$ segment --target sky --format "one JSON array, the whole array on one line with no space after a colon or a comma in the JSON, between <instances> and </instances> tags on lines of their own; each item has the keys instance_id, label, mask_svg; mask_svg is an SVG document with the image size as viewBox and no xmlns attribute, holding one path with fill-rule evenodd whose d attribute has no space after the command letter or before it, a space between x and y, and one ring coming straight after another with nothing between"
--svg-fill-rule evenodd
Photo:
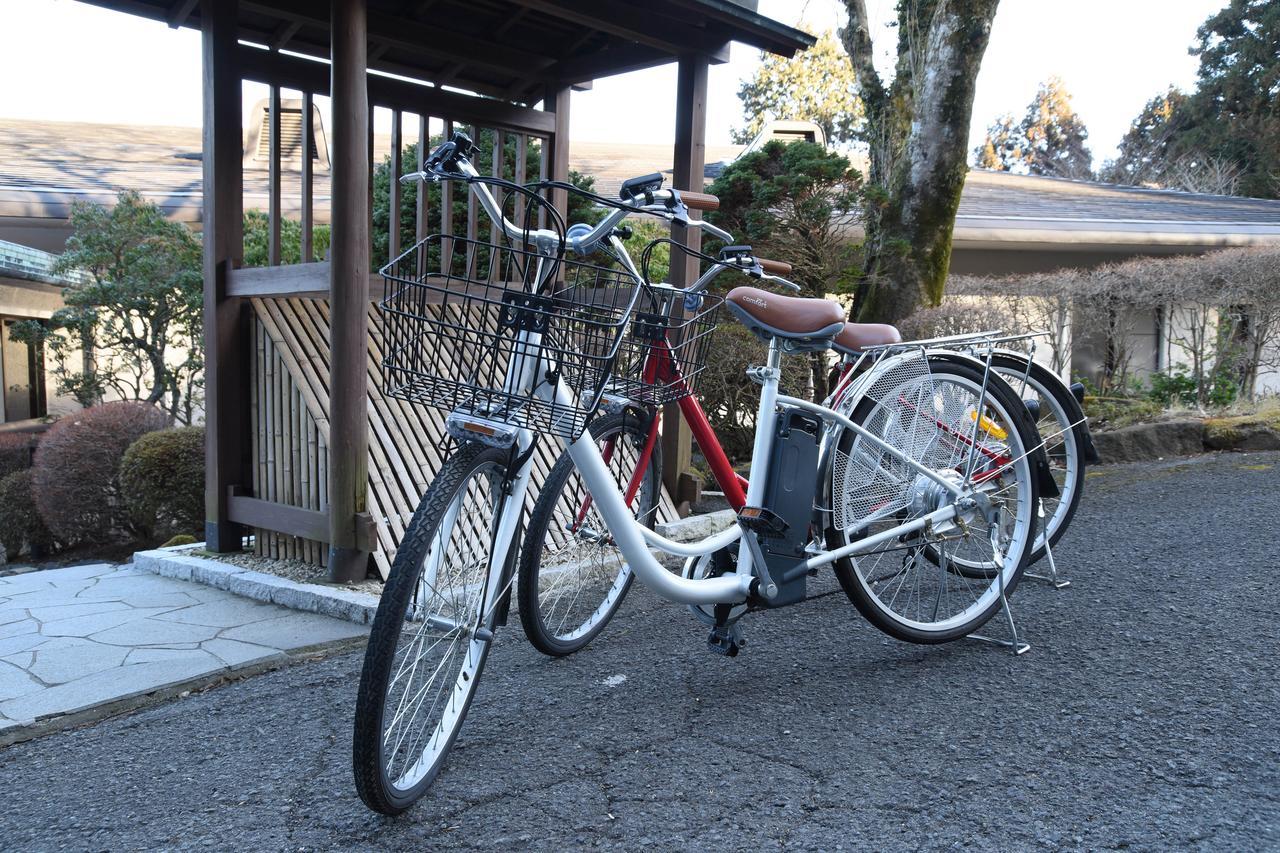
<instances>
[{"instance_id":1,"label":"sky","mask_svg":"<svg viewBox=\"0 0 1280 853\"><path fill-rule=\"evenodd\" d=\"M1146 101L1172 84L1193 89L1198 60L1187 54L1198 26L1227 0L1002 0L978 80L970 147L977 145L990 121L1007 111L1021 117L1040 82L1055 74L1063 79L1088 130L1096 166L1113 155L1117 144ZM162 23L93 7L73 0L0 0L0 117L199 127L201 118L199 34L192 29L171 30ZM571 109L571 138L596 142L671 142L674 137L673 103L676 77L674 65L596 81L593 90L575 93ZM708 144L728 144L733 129L744 123L736 91L759 63L759 51L735 44L729 61L710 70L707 126ZM843 24L843 4L832 0L760 0L760 12L789 24L822 30ZM891 68L895 36L885 25L894 19L894 0L867 0L879 59L886 72ZM245 93L246 110L266 89L249 84ZM653 114L642 118L635 105L651 101Z\"/></svg>"}]
</instances>

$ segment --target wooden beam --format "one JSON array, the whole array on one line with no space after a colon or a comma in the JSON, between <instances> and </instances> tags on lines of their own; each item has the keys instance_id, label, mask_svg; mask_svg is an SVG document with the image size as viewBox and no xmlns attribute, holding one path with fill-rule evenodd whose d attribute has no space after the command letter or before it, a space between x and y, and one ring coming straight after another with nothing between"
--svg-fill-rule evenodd
<instances>
[{"instance_id":1,"label":"wooden beam","mask_svg":"<svg viewBox=\"0 0 1280 853\"><path fill-rule=\"evenodd\" d=\"M449 28L444 21L435 20L428 24L420 23L408 17L390 15L371 10L367 15L367 30L369 42L375 46L372 56L379 57L389 49L398 49L422 56L430 56L451 61L463 61L472 66L508 74L534 75L541 69L554 64L555 57L535 52L519 45L512 45ZM247 9L284 20L324 28L329 23L324 14L325 5L307 0L273 0L269 3L247 1L243 4Z\"/></svg>"},{"instance_id":2,"label":"wooden beam","mask_svg":"<svg viewBox=\"0 0 1280 853\"><path fill-rule=\"evenodd\" d=\"M389 186L388 261L393 260L401 254L400 223L402 194L399 179L402 173L402 114L400 110L392 110L392 117Z\"/></svg>"},{"instance_id":3,"label":"wooden beam","mask_svg":"<svg viewBox=\"0 0 1280 853\"><path fill-rule=\"evenodd\" d=\"M721 35L709 35L680 21L656 15L651 6L616 0L517 0L522 5L580 26L605 32L624 39L653 47L672 57L690 53L703 54L716 63L728 62L729 56L729 42ZM664 22L660 27L655 22Z\"/></svg>"},{"instance_id":4,"label":"wooden beam","mask_svg":"<svg viewBox=\"0 0 1280 853\"><path fill-rule=\"evenodd\" d=\"M668 54L649 46L631 43L612 47L595 53L566 59L548 70L557 80L581 82L670 63L673 58Z\"/></svg>"},{"instance_id":5,"label":"wooden beam","mask_svg":"<svg viewBox=\"0 0 1280 853\"><path fill-rule=\"evenodd\" d=\"M683 56L679 61L677 84L673 184L676 189L703 190L705 170L706 105L709 63L705 56ZM663 480L678 509L690 496L681 495L681 485L689 479L682 477L691 465L691 435L676 405L667 405L663 414ZM686 287L698 277L698 264L695 258L686 256L684 263L677 260L678 250L673 250L669 279L676 288ZM695 249L701 248L700 230L672 225L672 240ZM691 217L701 218L700 212L692 211Z\"/></svg>"},{"instance_id":6,"label":"wooden beam","mask_svg":"<svg viewBox=\"0 0 1280 853\"><path fill-rule=\"evenodd\" d=\"M281 262L281 104L280 86L272 85L269 90L269 147L268 180L268 265L277 267Z\"/></svg>"},{"instance_id":7,"label":"wooden beam","mask_svg":"<svg viewBox=\"0 0 1280 853\"><path fill-rule=\"evenodd\" d=\"M372 76L367 79L367 97L380 106L423 114L446 116L460 122L543 136L554 132L554 118L542 111L495 100L456 93L430 86L386 77ZM330 68L328 64L242 45L236 52L244 78L269 85L274 84L322 95L330 94Z\"/></svg>"},{"instance_id":8,"label":"wooden beam","mask_svg":"<svg viewBox=\"0 0 1280 853\"><path fill-rule=\"evenodd\" d=\"M367 377L365 365L367 342L368 267L370 254L368 165L369 159L368 122L370 116L366 59L366 0L332 0L331 9L332 56L331 71L333 161L331 170L332 228L330 283L331 330L330 353L329 576L335 582L361 581L368 572L369 553L359 547L356 537L356 516L367 510L368 464Z\"/></svg>"},{"instance_id":9,"label":"wooden beam","mask_svg":"<svg viewBox=\"0 0 1280 853\"><path fill-rule=\"evenodd\" d=\"M249 411L244 391L249 385L249 324L241 302L226 297L229 274L237 266L243 251L241 78L236 60L236 4L233 0L202 0L203 176L203 249L206 442L206 545L214 552L240 551L245 531L228 517L226 498L228 486L248 481Z\"/></svg>"},{"instance_id":10,"label":"wooden beam","mask_svg":"<svg viewBox=\"0 0 1280 853\"><path fill-rule=\"evenodd\" d=\"M419 180L416 189L416 239L420 242L430 233L429 224L429 198L427 185ZM423 172L430 142L430 120L428 115L422 114L419 118L419 132L416 171Z\"/></svg>"},{"instance_id":11,"label":"wooden beam","mask_svg":"<svg viewBox=\"0 0 1280 853\"><path fill-rule=\"evenodd\" d=\"M228 499L228 510L232 520L247 527L261 528L297 537L303 539L328 543L330 539L330 513L322 511L306 509L291 505L256 498L243 494L240 487L232 486ZM356 519L355 530L356 541L363 551L371 551L376 546L377 536L376 523L370 514L361 512Z\"/></svg>"},{"instance_id":12,"label":"wooden beam","mask_svg":"<svg viewBox=\"0 0 1280 853\"><path fill-rule=\"evenodd\" d=\"M169 27L173 29L177 29L184 25L197 4L200 0L178 0L171 6L166 18L166 22Z\"/></svg>"}]
</instances>

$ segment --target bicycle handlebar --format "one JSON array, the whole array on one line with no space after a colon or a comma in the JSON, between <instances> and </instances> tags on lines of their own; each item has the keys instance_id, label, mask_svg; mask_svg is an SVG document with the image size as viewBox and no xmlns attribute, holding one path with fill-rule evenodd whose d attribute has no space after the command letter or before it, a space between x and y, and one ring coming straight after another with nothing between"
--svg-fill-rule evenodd
<instances>
[{"instance_id":1,"label":"bicycle handlebar","mask_svg":"<svg viewBox=\"0 0 1280 853\"><path fill-rule=\"evenodd\" d=\"M719 209L719 198L710 194L670 189L645 191L643 205L624 204L617 206L588 232L566 239L553 230L524 228L506 219L500 206L468 158L475 148L474 143L464 134L457 133L451 141L438 146L424 163L425 170L402 175L399 181L454 179L466 180L491 220L497 224L510 240L530 241L539 246L549 248L564 242L566 248L580 254L588 254L607 237L615 250L626 256L622 243L614 235L614 228L632 212L642 212L668 219L690 228L698 228L727 243L734 242L731 234L704 220L690 220L687 215L687 210L713 211ZM797 292L802 288L782 277L792 272L791 264L751 256L749 250L716 263L688 289L692 294L703 291L719 273L730 267L763 280L773 281ZM639 277L631 263L627 265Z\"/></svg>"},{"instance_id":2,"label":"bicycle handlebar","mask_svg":"<svg viewBox=\"0 0 1280 853\"><path fill-rule=\"evenodd\" d=\"M702 211L715 211L719 209L720 203L718 197L710 194L684 190L679 190L678 195L679 199L687 208Z\"/></svg>"},{"instance_id":3,"label":"bicycle handlebar","mask_svg":"<svg viewBox=\"0 0 1280 853\"><path fill-rule=\"evenodd\" d=\"M773 260L757 257L756 260L763 272L773 276L783 276L790 275L793 270L792 265L785 262Z\"/></svg>"}]
</instances>

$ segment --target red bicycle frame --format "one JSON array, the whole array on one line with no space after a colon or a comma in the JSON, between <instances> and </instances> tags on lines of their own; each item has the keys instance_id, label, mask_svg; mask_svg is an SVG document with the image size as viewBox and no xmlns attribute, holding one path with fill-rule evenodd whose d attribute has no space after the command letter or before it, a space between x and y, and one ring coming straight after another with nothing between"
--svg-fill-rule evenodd
<instances>
[{"instance_id":1,"label":"red bicycle frame","mask_svg":"<svg viewBox=\"0 0 1280 853\"><path fill-rule=\"evenodd\" d=\"M648 348L642 374L644 384L669 386L680 394L677 404L730 507L740 512L745 506L745 491L749 481L734 470L715 433L703 408L688 386L671 349L668 339L664 336ZM662 411L658 408L653 418L638 460L624 493L625 501L629 505L637 494L651 460L660 430ZM978 444L976 448L998 466L995 472L981 474L975 479L980 482L996 475L1009 461L1007 454L998 454ZM922 417L931 420L951 437L971 446L975 446L973 440L940 421L921 412L907 401L902 400ZM847 386L852 377L852 364L847 362L842 365L836 392ZM606 441L603 453L606 464L610 461L616 445L616 437ZM584 520L591 501L587 494L578 515L578 524Z\"/></svg>"}]
</instances>

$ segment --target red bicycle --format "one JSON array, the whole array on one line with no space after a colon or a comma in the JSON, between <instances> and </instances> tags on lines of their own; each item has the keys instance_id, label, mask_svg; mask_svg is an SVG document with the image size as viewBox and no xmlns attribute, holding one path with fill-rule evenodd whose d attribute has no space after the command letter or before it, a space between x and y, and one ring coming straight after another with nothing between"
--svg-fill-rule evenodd
<instances>
[{"instance_id":1,"label":"red bicycle","mask_svg":"<svg viewBox=\"0 0 1280 853\"><path fill-rule=\"evenodd\" d=\"M763 339L781 330L793 351L835 349L843 358L828 405L861 425L885 416L886 408L874 403L890 390L869 396L859 382L869 365L892 353L902 336L889 325L847 323L837 302L790 297L753 287L736 287L723 298L705 292L713 280L727 270L799 291L786 277L790 265L757 257L748 246L729 246L710 262L709 270L687 291L650 283L649 290L663 300L638 312L603 404L608 413L594 420L589 430L634 517L652 528L661 494L661 415L664 405L676 403L730 508L746 514L748 480L735 471L695 393L696 377L703 369L721 305ZM530 643L547 655L564 656L582 649L605 628L629 590L635 577L608 533L582 477L567 454L554 465L532 512L520 559L517 593L522 624ZM854 432L836 427L814 437L812 465L833 473L820 484L819 494L793 495L798 523L807 525L816 501L831 511L837 523L826 534L831 548L901 522L904 516L927 505L932 498L921 494L918 507L901 507L898 487L886 489L852 479L860 472L886 467L837 463L872 451ZM975 578L994 576L988 558L981 554L964 555L960 535L892 544L868 556L837 561L833 567L847 594L874 625L902 640L937 643L939 635L894 612L904 569L903 559L939 561L951 572ZM1003 427L974 409L969 433L926 412L916 412L932 441L953 441L955 459L976 457L970 450L977 446L984 470L955 473L978 482L999 480L1014 460L1000 449ZM677 569L686 577L700 578L733 572L733 548L710 555L690 553ZM997 383L1005 396L1017 397L995 374L961 363L949 366L940 381L960 383L968 394ZM708 624L722 628L747 611L745 604L717 614L713 606L691 607ZM1021 447L1040 447L1033 420L1022 410L1017 425ZM616 260L626 269L636 270L621 241L610 240ZM822 330L810 338L794 338L795 331ZM918 386L918 377L903 377L904 388ZM904 396L896 410L910 411ZM713 234L719 229L699 223Z\"/></svg>"}]
</instances>

